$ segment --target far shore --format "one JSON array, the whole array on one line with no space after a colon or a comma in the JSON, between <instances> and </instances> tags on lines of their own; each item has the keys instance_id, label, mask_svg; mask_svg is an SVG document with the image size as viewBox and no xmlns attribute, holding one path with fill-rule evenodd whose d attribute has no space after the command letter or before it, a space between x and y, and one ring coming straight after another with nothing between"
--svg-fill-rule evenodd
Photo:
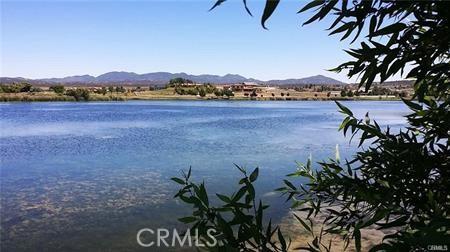
<instances>
[{"instance_id":1,"label":"far shore","mask_svg":"<svg viewBox=\"0 0 450 252\"><path fill-rule=\"evenodd\" d=\"M138 86L66 86L62 85L34 86L28 83L0 84L0 102L45 102L56 101L60 102L91 101L117 101L140 100L212 100L289 101L316 101L339 100L367 100L371 101L382 100L398 100L402 97L409 97L412 90L410 86L383 86L375 85L368 91L362 90L356 85L310 85L287 87L267 86L251 83L247 83L227 85L199 84L184 80L179 83L170 83L163 87L153 86L142 87Z\"/></svg>"},{"instance_id":2,"label":"far shore","mask_svg":"<svg viewBox=\"0 0 450 252\"><path fill-rule=\"evenodd\" d=\"M213 100L230 101L330 101L334 100L357 101L400 101L400 97L382 95L384 96L375 96L333 97L328 97L322 94L318 95L313 93L306 93L287 96L248 97L238 93L234 96L228 97L224 96L219 97L212 95L207 95L203 97L196 95L160 94L153 94L157 91L146 91L135 94L108 94L104 95L98 94L91 94L87 102L93 101L102 101L106 102L111 101L121 101L172 100L209 101ZM0 93L0 102L78 102L74 97L62 94L57 94L53 92L40 92L38 93ZM78 100L80 102L86 102L85 100Z\"/></svg>"},{"instance_id":3,"label":"far shore","mask_svg":"<svg viewBox=\"0 0 450 252\"><path fill-rule=\"evenodd\" d=\"M43 97L23 98L0 97L0 103L5 103L18 102L22 103L29 102L77 102L82 103L87 102L115 102L138 101L256 101L254 102L263 101L272 101L276 102L283 101L402 101L398 98L333 98L328 99L314 98L302 98L280 99L261 99L239 98L209 98L187 97L171 97L139 98L123 99L121 98L117 99L114 97L110 99L89 99L88 101L80 100L82 101L77 101L74 99L66 98L64 97L60 99L51 97Z\"/></svg>"}]
</instances>

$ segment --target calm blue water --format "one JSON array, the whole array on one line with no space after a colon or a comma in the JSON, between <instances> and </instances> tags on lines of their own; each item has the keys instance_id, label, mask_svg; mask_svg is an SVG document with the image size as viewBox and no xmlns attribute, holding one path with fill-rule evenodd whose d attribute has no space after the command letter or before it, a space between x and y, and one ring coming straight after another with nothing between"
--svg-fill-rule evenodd
<instances>
[{"instance_id":1,"label":"calm blue water","mask_svg":"<svg viewBox=\"0 0 450 252\"><path fill-rule=\"evenodd\" d=\"M211 193L220 192L231 192L236 189L236 179L239 175L233 163L252 169L260 166L260 179L257 185L263 199L272 204L270 215L276 218L282 217L287 206L279 196L269 192L280 185L284 175L296 169L295 161L305 161L310 154L316 162L329 156L334 157L335 146L339 143L341 156L348 156L355 150L337 129L343 117L333 102L305 102L187 101L145 101L141 102L75 103L0 103L1 207L1 251L45 250L85 251L89 250L118 251L138 250L135 240L136 231L145 227L173 227L179 225L174 217L181 217L188 210L172 198L177 187L169 178L192 166L194 180L205 180ZM404 122L403 116L408 112L402 102L345 102L356 114L362 116L368 111L380 124L400 127Z\"/></svg>"}]
</instances>

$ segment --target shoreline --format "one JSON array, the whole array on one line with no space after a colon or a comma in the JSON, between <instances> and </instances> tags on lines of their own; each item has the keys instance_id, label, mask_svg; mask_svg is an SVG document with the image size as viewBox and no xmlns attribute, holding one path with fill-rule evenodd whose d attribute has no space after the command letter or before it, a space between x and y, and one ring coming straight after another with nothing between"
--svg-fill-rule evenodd
<instances>
[{"instance_id":1,"label":"shoreline","mask_svg":"<svg viewBox=\"0 0 450 252\"><path fill-rule=\"evenodd\" d=\"M29 84L12 84L10 85L0 86L0 102L50 102L54 101L63 102L67 101L71 102L80 101L117 101L140 100L224 100L251 101L321 101L336 100L349 101L354 100L363 101L367 100L372 101L378 100L382 101L401 100L401 97L409 97L408 92L395 89L382 88L378 87L371 91L365 92L360 91L356 88L343 87L315 86L288 88L272 87L245 85L235 85L231 87L219 86L214 86L210 84L183 84L161 88L151 88L114 86L104 87L66 87L62 85L57 85L46 87L35 87Z\"/></svg>"},{"instance_id":2,"label":"shoreline","mask_svg":"<svg viewBox=\"0 0 450 252\"><path fill-rule=\"evenodd\" d=\"M183 97L179 96L169 96L147 97L95 97L97 96L92 97L88 100L77 100L69 96L35 96L31 95L21 96L0 96L0 103L19 102L81 102L79 103L88 102L115 102L138 101L252 101L256 102L263 101L283 102L298 101L401 101L400 98L372 96L368 97L354 97L350 98L346 97L321 98L315 97L304 97L274 98L270 97L264 98L230 97L232 98L206 97L195 97L187 96Z\"/></svg>"}]
</instances>

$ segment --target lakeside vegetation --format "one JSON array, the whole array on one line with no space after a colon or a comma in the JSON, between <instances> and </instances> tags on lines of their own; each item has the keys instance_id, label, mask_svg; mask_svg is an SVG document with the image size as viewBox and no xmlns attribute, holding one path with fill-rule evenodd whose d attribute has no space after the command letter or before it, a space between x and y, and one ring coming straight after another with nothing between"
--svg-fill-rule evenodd
<instances>
[{"instance_id":1,"label":"lakeside vegetation","mask_svg":"<svg viewBox=\"0 0 450 252\"><path fill-rule=\"evenodd\" d=\"M258 168L250 172L236 165L242 174L236 191L231 194L212 193L206 189L206 182L194 182L190 169L172 180L179 184L179 192L174 196L192 208L192 213L178 220L191 225L208 242L207 229L214 229L219 245L209 251L263 251L284 252L292 250L315 251L350 251L349 244L353 244L356 251L447 251L450 234L450 197L448 193L450 186L449 168L450 162L450 19L450 6L449 2L429 1L375 1L310 1L298 13L313 9L314 13L303 25L333 17L334 21L329 28L330 35L341 34L343 40L354 34L353 40L362 39L360 45L345 51L353 58L332 70L337 72L346 71L349 77L360 77L359 86L368 92L378 77L382 82L397 74L415 79L412 97L401 97L409 112L406 118L406 126L397 131L382 127L369 117L369 113L363 118L357 118L350 109L336 101L339 110L345 117L339 129L346 136L359 140L357 152L349 159L341 160L338 149L335 157L315 163L310 159L304 164L298 163L298 167L282 182L283 186L278 189L292 203L290 210L297 221L290 224L301 226L309 235L294 249L286 232L272 222L265 211L269 206L263 203L264 197L258 198L254 186L259 174ZM370 244L364 235L366 229L389 230L376 244ZM262 27L277 7L279 0L267 0L261 19ZM355 97L355 93L341 90L341 96ZM342 241L343 247L335 248L335 239ZM325 216L317 226L315 218L320 215ZM227 1L218 0L212 9ZM215 201L210 199L212 195L217 196ZM250 13L244 0L245 9Z\"/></svg>"},{"instance_id":2,"label":"lakeside vegetation","mask_svg":"<svg viewBox=\"0 0 450 252\"><path fill-rule=\"evenodd\" d=\"M363 92L355 85L308 85L280 87L241 83L226 85L217 85L209 83L195 83L189 79L176 78L171 80L164 86L122 86L118 85L102 86L67 86L60 84L35 86L25 82L21 83L0 84L0 102L22 101L24 102L57 101L111 101L144 100L178 99L187 100L214 100L218 99L231 100L260 100L264 101L315 100L397 100L410 96L412 88L406 85L385 86L377 85L367 92Z\"/></svg>"}]
</instances>

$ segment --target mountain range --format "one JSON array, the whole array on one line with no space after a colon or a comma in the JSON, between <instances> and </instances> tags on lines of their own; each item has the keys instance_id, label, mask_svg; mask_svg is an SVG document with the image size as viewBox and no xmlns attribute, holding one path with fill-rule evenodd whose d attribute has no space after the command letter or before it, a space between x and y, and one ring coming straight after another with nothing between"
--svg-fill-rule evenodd
<instances>
[{"instance_id":1,"label":"mountain range","mask_svg":"<svg viewBox=\"0 0 450 252\"><path fill-rule=\"evenodd\" d=\"M4 83L26 81L33 83L40 83L85 84L95 84L116 83L120 83L124 85L141 84L152 84L159 85L166 84L170 79L177 78L183 78L191 80L198 83L207 83L222 84L231 83L254 82L261 84L282 85L322 84L333 85L347 84L326 76L319 75L295 79L285 79L264 81L252 78L247 78L238 74L214 75L207 74L195 75L184 73L156 72L142 74L138 74L133 72L114 71L103 74L96 77L89 75L81 75L58 78L33 79L0 77L0 82Z\"/></svg>"}]
</instances>

